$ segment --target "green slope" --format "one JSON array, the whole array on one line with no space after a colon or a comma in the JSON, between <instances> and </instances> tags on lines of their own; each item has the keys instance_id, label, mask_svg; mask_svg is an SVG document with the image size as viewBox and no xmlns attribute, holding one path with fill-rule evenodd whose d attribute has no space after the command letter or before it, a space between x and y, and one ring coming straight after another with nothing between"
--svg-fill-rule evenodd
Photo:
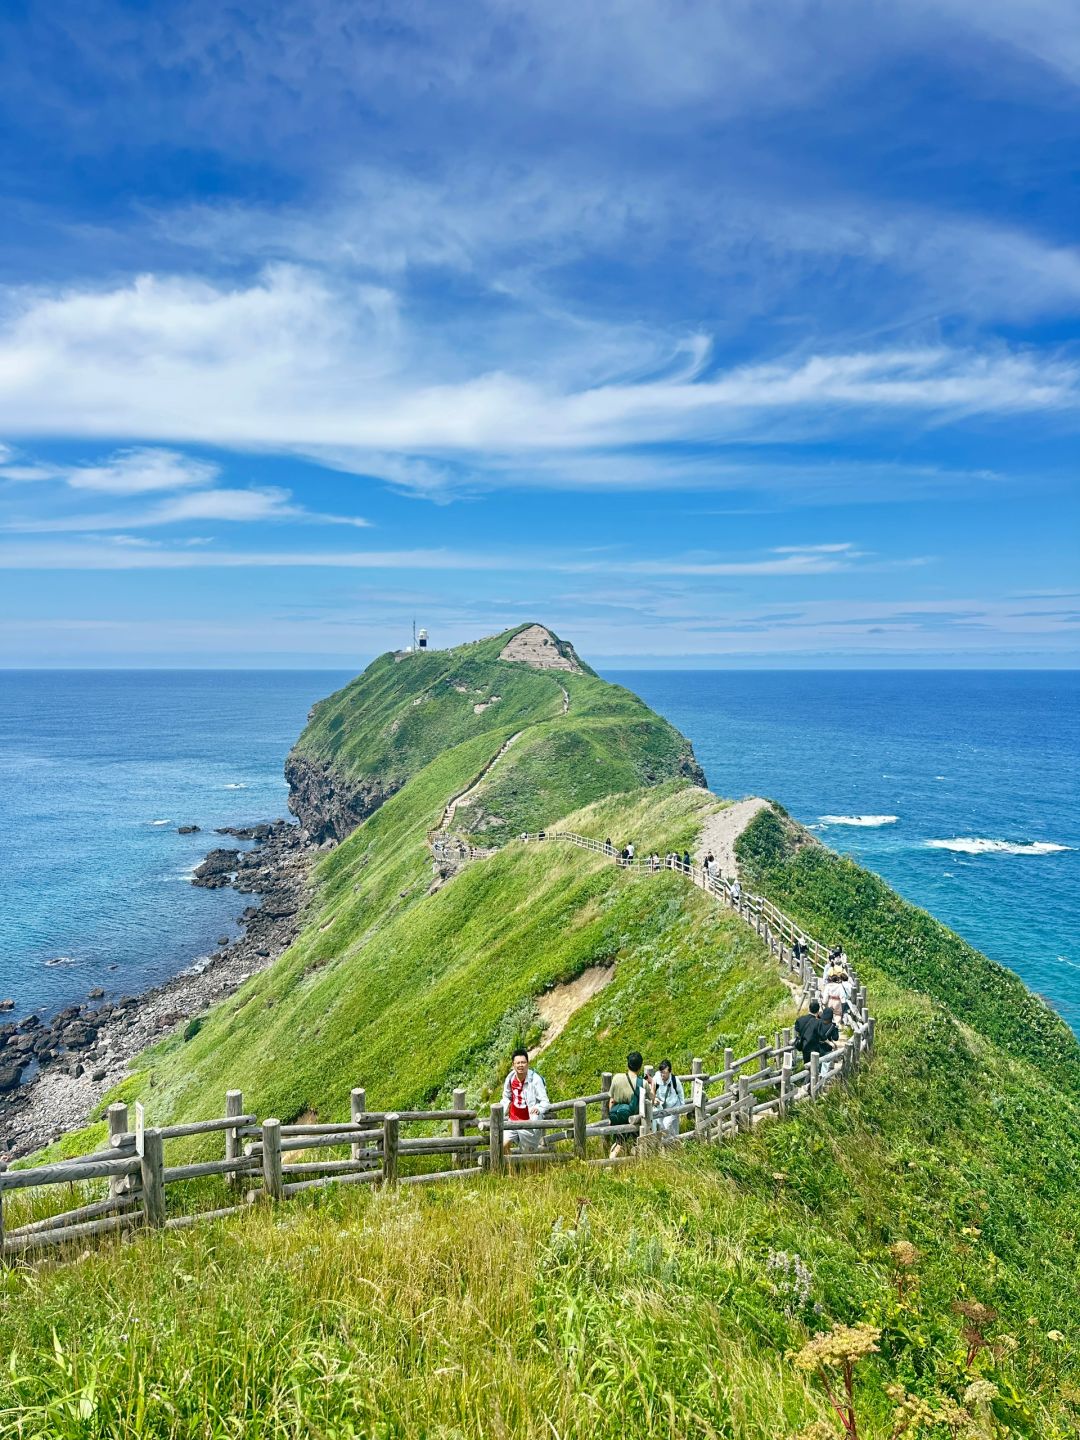
<instances>
[{"instance_id":1,"label":"green slope","mask_svg":"<svg viewBox=\"0 0 1080 1440\"><path fill-rule=\"evenodd\" d=\"M217 1227L102 1249L77 1266L6 1274L0 1283L0 1344L12 1357L0 1390L0 1433L53 1436L614 1437L643 1434L761 1440L837 1433L819 1385L788 1358L814 1330L865 1320L881 1329L880 1353L859 1367L860 1435L880 1440L897 1435L892 1385L916 1395L938 1416L902 1433L941 1440L950 1435L1066 1440L1080 1424L1080 1240L1080 1050L1070 1033L1013 978L861 870L818 846L796 848L786 821L762 819L745 833L741 858L769 893L823 939L842 938L868 981L878 1024L878 1052L851 1088L738 1142L615 1172L582 1171L415 1193L324 1192ZM238 1085L259 1114L344 1116L351 1085L365 1084L371 1106L414 1106L462 1086L478 1101L500 1082L513 1044L540 1036L536 1002L547 988L598 964L614 968L611 983L578 1011L541 1060L553 1096L586 1091L634 1045L684 1064L790 1022L791 999L755 934L673 874L637 878L576 847L511 844L432 889L429 836L449 798L468 788L510 733L525 732L492 770L467 819L481 834L496 814L511 832L526 813L660 852L689 845L716 799L674 777L686 743L635 699L589 675L530 671L495 659L485 653L382 660L316 714L299 747L372 780L394 753L396 791L319 865L313 912L292 950L213 1012L190 1042L174 1034L146 1055L122 1092L143 1097L154 1123L220 1112L224 1089ZM453 739L434 752L423 729L384 732L413 705L414 660L457 676L470 660L525 676L509 723L461 709L452 685L423 703ZM977 1300L996 1312L970 1365L958 1305ZM582 1198L588 1202L588 1231L570 1234Z\"/></svg>"}]
</instances>

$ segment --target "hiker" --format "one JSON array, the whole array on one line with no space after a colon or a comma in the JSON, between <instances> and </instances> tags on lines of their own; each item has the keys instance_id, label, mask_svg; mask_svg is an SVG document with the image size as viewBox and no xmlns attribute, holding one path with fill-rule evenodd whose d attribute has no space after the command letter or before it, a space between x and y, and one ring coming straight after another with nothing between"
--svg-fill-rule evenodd
<instances>
[{"instance_id":1,"label":"hiker","mask_svg":"<svg viewBox=\"0 0 1080 1440\"><path fill-rule=\"evenodd\" d=\"M604 842L604 853L609 856L613 855L614 851L612 841L609 836Z\"/></svg>"},{"instance_id":2,"label":"hiker","mask_svg":"<svg viewBox=\"0 0 1080 1440\"><path fill-rule=\"evenodd\" d=\"M815 997L809 1003L809 1013L798 1017L794 1026L796 1041L803 1055L804 1064L809 1065L812 1054L826 1055L832 1051L832 1041L839 1038L839 1032L830 1015L824 1017L821 1012L821 1002Z\"/></svg>"},{"instance_id":3,"label":"hiker","mask_svg":"<svg viewBox=\"0 0 1080 1440\"><path fill-rule=\"evenodd\" d=\"M660 867L660 859L658 853L654 852L651 857L650 862L650 867L653 872L657 872Z\"/></svg>"},{"instance_id":4,"label":"hiker","mask_svg":"<svg viewBox=\"0 0 1080 1440\"><path fill-rule=\"evenodd\" d=\"M689 872L692 866L692 859L688 850L683 852L682 863L686 870Z\"/></svg>"},{"instance_id":5,"label":"hiker","mask_svg":"<svg viewBox=\"0 0 1080 1440\"><path fill-rule=\"evenodd\" d=\"M663 1059L660 1064L653 1083L654 1107L653 1130L665 1136L678 1136L680 1117L677 1113L664 1113L675 1110L685 1104L685 1094L682 1084L674 1074L670 1059Z\"/></svg>"},{"instance_id":6,"label":"hiker","mask_svg":"<svg viewBox=\"0 0 1080 1440\"><path fill-rule=\"evenodd\" d=\"M630 859L630 856L628 847L624 846L620 852L618 858L618 863L624 866L628 864Z\"/></svg>"},{"instance_id":7,"label":"hiker","mask_svg":"<svg viewBox=\"0 0 1080 1440\"><path fill-rule=\"evenodd\" d=\"M800 938L796 936L793 941L792 948L792 959L795 965L801 966L803 960L806 954L806 950Z\"/></svg>"},{"instance_id":8,"label":"hiker","mask_svg":"<svg viewBox=\"0 0 1080 1440\"><path fill-rule=\"evenodd\" d=\"M505 1118L512 1121L521 1121L542 1119L547 1109L549 1101L544 1081L537 1071L530 1067L527 1049L519 1048L513 1053L511 1070L504 1083L502 1096ZM504 1139L503 1151L508 1153L516 1139L521 1150L533 1152L541 1149L543 1130L520 1130L507 1133Z\"/></svg>"},{"instance_id":9,"label":"hiker","mask_svg":"<svg viewBox=\"0 0 1080 1440\"><path fill-rule=\"evenodd\" d=\"M628 860L632 862L635 857L635 848L634 844L631 840L626 847L626 852Z\"/></svg>"},{"instance_id":10,"label":"hiker","mask_svg":"<svg viewBox=\"0 0 1080 1440\"><path fill-rule=\"evenodd\" d=\"M640 1052L635 1051L628 1054L625 1073L614 1076L611 1084L608 1120L610 1125L626 1125L640 1112L642 1095L647 1083L642 1075L643 1058ZM621 1145L617 1143L612 1146L611 1153L612 1159L623 1152Z\"/></svg>"},{"instance_id":11,"label":"hiker","mask_svg":"<svg viewBox=\"0 0 1080 1440\"><path fill-rule=\"evenodd\" d=\"M824 995L825 1004L832 1012L837 1023L841 1022L849 1009L850 991L850 978L846 970L841 967L834 966L827 974Z\"/></svg>"},{"instance_id":12,"label":"hiker","mask_svg":"<svg viewBox=\"0 0 1080 1440\"><path fill-rule=\"evenodd\" d=\"M741 886L737 878L732 883L730 890L732 904L737 910L740 906L742 895Z\"/></svg>"}]
</instances>

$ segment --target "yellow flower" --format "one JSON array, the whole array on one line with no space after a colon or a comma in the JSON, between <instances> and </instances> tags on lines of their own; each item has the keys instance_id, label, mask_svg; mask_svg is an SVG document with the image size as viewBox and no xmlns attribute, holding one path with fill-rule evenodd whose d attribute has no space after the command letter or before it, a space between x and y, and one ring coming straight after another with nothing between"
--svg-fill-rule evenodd
<instances>
[{"instance_id":1,"label":"yellow flower","mask_svg":"<svg viewBox=\"0 0 1080 1440\"><path fill-rule=\"evenodd\" d=\"M1065 1337L1064 1333L1057 1329L1053 1329L1047 1332L1047 1338L1054 1342L1060 1342L1064 1341Z\"/></svg>"}]
</instances>

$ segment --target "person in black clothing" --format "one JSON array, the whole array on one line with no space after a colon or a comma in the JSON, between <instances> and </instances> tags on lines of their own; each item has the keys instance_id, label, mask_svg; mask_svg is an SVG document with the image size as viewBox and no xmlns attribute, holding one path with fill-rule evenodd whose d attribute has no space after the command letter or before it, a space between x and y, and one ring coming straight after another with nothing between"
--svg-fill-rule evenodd
<instances>
[{"instance_id":1,"label":"person in black clothing","mask_svg":"<svg viewBox=\"0 0 1080 1440\"><path fill-rule=\"evenodd\" d=\"M684 851L682 862L688 871L690 868L692 863L689 851Z\"/></svg>"},{"instance_id":2,"label":"person in black clothing","mask_svg":"<svg viewBox=\"0 0 1080 1440\"><path fill-rule=\"evenodd\" d=\"M809 1013L801 1016L796 1020L795 1029L796 1042L800 1047L805 1065L809 1063L814 1052L820 1055L828 1054L832 1048L831 1042L839 1038L839 1030L830 1016L822 1016L820 1002L817 998L810 1000Z\"/></svg>"}]
</instances>

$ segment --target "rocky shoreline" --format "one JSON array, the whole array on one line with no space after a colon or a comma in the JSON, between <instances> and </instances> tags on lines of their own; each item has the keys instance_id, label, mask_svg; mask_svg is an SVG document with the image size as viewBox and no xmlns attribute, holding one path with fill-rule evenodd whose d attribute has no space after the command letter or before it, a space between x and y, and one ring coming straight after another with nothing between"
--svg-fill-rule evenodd
<instances>
[{"instance_id":1,"label":"rocky shoreline","mask_svg":"<svg viewBox=\"0 0 1080 1440\"><path fill-rule=\"evenodd\" d=\"M313 857L320 847L305 827L279 820L248 827L227 827L215 833L255 843L250 851L222 847L211 851L194 872L192 883L210 888L230 886L241 893L261 896L261 904L247 907L239 918L244 933L166 982L139 995L106 1000L100 990L90 992L87 1004L67 1006L49 1021L33 1013L17 1022L0 1023L0 1164L31 1152L83 1123L104 1095L127 1075L129 1060L170 1030L204 1012L281 954L300 932ZM22 1081L25 1070L38 1067L29 1080Z\"/></svg>"}]
</instances>

